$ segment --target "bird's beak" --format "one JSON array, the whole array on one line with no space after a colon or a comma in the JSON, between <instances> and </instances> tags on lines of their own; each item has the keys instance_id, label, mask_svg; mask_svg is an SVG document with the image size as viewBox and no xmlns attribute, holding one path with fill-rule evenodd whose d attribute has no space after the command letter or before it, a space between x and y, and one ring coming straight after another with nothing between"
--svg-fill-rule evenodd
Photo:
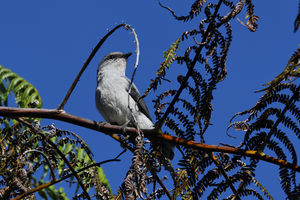
<instances>
[{"instance_id":1,"label":"bird's beak","mask_svg":"<svg viewBox=\"0 0 300 200\"><path fill-rule=\"evenodd\" d=\"M133 54L130 52L124 55L125 60L126 59L127 59Z\"/></svg>"}]
</instances>

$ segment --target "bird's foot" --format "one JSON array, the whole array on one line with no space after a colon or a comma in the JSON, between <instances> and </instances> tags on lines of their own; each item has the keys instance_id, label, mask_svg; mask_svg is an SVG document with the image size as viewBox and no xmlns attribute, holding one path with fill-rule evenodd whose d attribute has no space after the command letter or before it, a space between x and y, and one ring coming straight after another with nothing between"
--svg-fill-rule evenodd
<instances>
[{"instance_id":1,"label":"bird's foot","mask_svg":"<svg viewBox=\"0 0 300 200\"><path fill-rule=\"evenodd\" d=\"M96 122L97 125L102 128L103 127L106 125L110 125L109 124L108 122L100 121L101 122Z\"/></svg>"},{"instance_id":2,"label":"bird's foot","mask_svg":"<svg viewBox=\"0 0 300 200\"><path fill-rule=\"evenodd\" d=\"M130 121L128 121L124 123L121 127L121 131L123 135L126 135L126 131L127 125L128 125Z\"/></svg>"}]
</instances>

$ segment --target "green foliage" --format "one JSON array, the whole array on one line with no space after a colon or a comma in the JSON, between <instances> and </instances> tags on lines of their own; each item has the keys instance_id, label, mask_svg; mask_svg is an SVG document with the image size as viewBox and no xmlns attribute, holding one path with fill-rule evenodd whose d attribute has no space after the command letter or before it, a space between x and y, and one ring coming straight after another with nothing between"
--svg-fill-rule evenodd
<instances>
[{"instance_id":1,"label":"green foliage","mask_svg":"<svg viewBox=\"0 0 300 200\"><path fill-rule=\"evenodd\" d=\"M18 75L10 70L0 65L0 102L2 106L7 106L8 102L8 98L11 93L13 93L15 97L15 101L18 106L19 107L26 108L30 107L41 108L42 106L42 101L40 96L38 92L33 85L28 82Z\"/></svg>"},{"instance_id":2,"label":"green foliage","mask_svg":"<svg viewBox=\"0 0 300 200\"><path fill-rule=\"evenodd\" d=\"M98 166L88 167L90 165L95 163L91 151L85 143L77 134L55 128L54 125L44 127L40 127L39 119L21 119L0 118L0 144L1 148L0 163L0 199L11 199L27 192L34 188L42 186L54 180L53 176L58 175L55 179L60 179L64 182L64 177L68 176L71 172L70 165L76 172L84 167L88 168L80 173L81 179L86 190L93 188L98 197L105 193L107 197L112 193L111 188L106 178L102 168ZM42 103L40 95L32 85L16 74L5 68L0 65L0 105L7 106L10 98L14 94L16 103L20 107L30 107L41 108ZM56 189L55 185L40 188L36 194L29 195L28 198L35 198L37 193L44 199L67 200L67 195L63 188ZM70 186L77 185L77 192L76 197L81 196L80 186L72 175L70 181ZM22 120L32 123L32 127L25 125ZM42 170L43 172L41 177L38 176ZM67 163L62 158L63 155L66 159Z\"/></svg>"},{"instance_id":3,"label":"green foliage","mask_svg":"<svg viewBox=\"0 0 300 200\"><path fill-rule=\"evenodd\" d=\"M160 66L156 74L158 76L153 80L150 81L152 82L150 85L147 89L144 94L141 98L143 98L148 95L151 90L156 90L158 86L158 84L161 84L161 82L165 76L166 74L166 69L168 69L172 62L175 60L176 52L179 48L179 44L181 40L181 38L178 38L170 47L167 51L164 51L163 56L165 59L160 65Z\"/></svg>"}]
</instances>

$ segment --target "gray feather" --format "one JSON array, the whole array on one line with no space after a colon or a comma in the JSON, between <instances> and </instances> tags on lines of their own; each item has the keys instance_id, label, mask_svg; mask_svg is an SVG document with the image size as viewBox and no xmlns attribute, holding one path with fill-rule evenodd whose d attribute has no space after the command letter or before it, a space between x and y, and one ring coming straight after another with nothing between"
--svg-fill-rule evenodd
<instances>
[{"instance_id":1,"label":"gray feather","mask_svg":"<svg viewBox=\"0 0 300 200\"><path fill-rule=\"evenodd\" d=\"M130 96L135 100L133 101L137 102L138 107L140 111L152 121L151 117L149 113L149 111L145 102L144 99L140 99L141 96L136 86L132 83L131 91L130 92ZM128 86L127 91L129 90L130 82L131 82L126 76L126 78L128 82Z\"/></svg>"}]
</instances>

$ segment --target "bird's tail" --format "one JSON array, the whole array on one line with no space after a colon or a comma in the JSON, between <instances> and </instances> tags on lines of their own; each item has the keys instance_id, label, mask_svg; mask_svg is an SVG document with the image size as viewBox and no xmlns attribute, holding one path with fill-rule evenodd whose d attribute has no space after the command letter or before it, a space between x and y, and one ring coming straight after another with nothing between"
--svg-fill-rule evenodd
<instances>
[{"instance_id":1,"label":"bird's tail","mask_svg":"<svg viewBox=\"0 0 300 200\"><path fill-rule=\"evenodd\" d=\"M174 158L174 145L173 145L170 143L166 141L158 141L157 137L156 139L153 138L151 139L150 140L153 145L155 149L156 150L160 152L160 154L161 154L165 157L171 160Z\"/></svg>"}]
</instances>

